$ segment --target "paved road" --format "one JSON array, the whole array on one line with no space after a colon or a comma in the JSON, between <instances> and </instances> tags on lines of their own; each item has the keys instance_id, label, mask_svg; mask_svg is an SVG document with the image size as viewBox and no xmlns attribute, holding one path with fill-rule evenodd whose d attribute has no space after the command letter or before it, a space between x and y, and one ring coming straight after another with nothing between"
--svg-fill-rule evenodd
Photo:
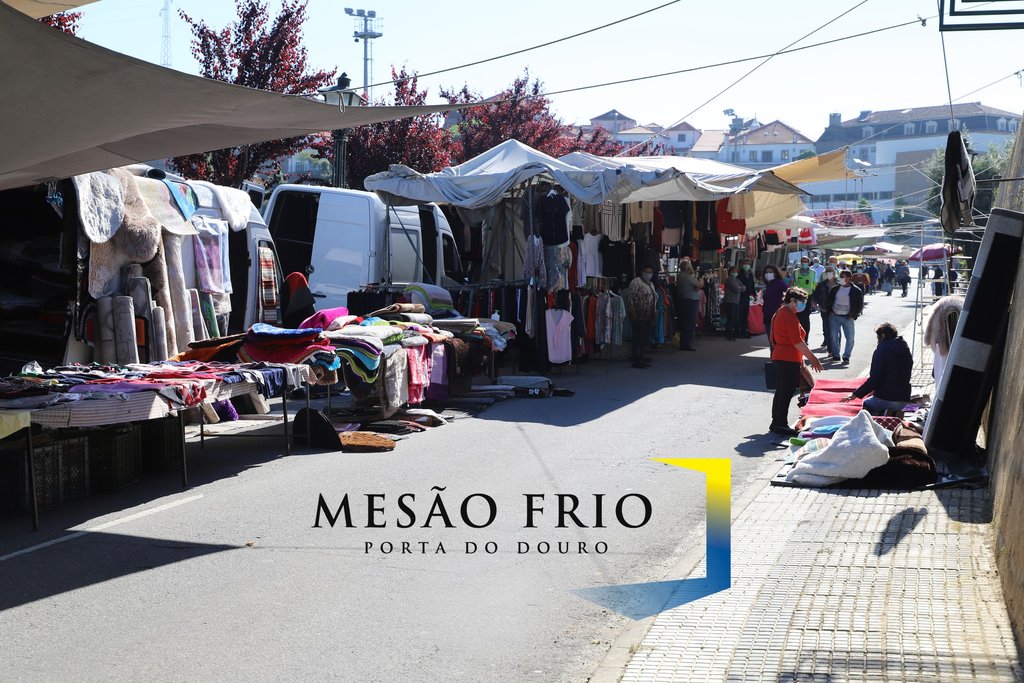
<instances>
[{"instance_id":1,"label":"paved road","mask_svg":"<svg viewBox=\"0 0 1024 683\"><path fill-rule=\"evenodd\" d=\"M683 553L702 540L704 507L702 476L650 461L651 457L731 457L734 498L764 466L771 395L763 390L761 367L768 353L762 337L747 341L698 340L699 353L657 353L651 370L633 370L622 362L592 364L555 378L559 385L576 390L576 397L509 401L471 418L409 438L390 454L299 454L280 458L278 439L225 439L192 456L193 489L177 490L173 473L116 496L99 496L43 515L44 532L29 534L25 518L0 521L0 680L112 679L117 680L256 680L314 678L357 680L585 680L631 616L642 615L650 594L588 599L579 590L662 579ZM914 315L910 300L874 296L858 327L861 337L850 368L828 371L831 376L856 375L867 365L874 343L873 326L885 319L906 326ZM615 500L638 493L651 500L651 521L641 528L629 529L615 523ZM489 493L498 507L494 523L475 530L460 519L459 506L472 493ZM312 528L319 494L336 507L348 492L355 528ZM579 496L578 517L588 528L557 528L557 493ZM368 529L366 497L382 492L386 528ZM546 494L534 528L524 528L526 493ZM395 500L402 492L415 494L416 527L395 528L407 519ZM455 528L445 528L438 512L425 529L436 487L444 487L442 500ZM480 497L469 501L469 521L480 522L488 512ZM634 495L624 503L625 521L634 523L643 513ZM541 542L569 544L570 554L536 554ZM412 554L381 554L380 544L406 541ZM595 528L594 493L604 494L603 528ZM70 539L13 557L7 554L50 540ZM518 542L530 543L531 553L517 554ZM465 542L477 542L478 552L466 555ZM496 553L485 553L486 542L496 543ZM88 530L72 537L66 529Z\"/></svg>"}]
</instances>

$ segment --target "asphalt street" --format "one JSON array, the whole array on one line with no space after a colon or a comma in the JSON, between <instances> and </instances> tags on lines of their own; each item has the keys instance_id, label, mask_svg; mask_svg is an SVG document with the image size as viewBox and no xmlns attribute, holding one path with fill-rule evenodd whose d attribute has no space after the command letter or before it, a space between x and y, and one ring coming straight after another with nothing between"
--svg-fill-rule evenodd
<instances>
[{"instance_id":1,"label":"asphalt street","mask_svg":"<svg viewBox=\"0 0 1024 683\"><path fill-rule=\"evenodd\" d=\"M356 454L302 452L283 458L279 436L267 428L264 439L211 439L204 451L190 444L192 488L183 491L174 473L152 477L122 494L95 497L42 514L42 532L32 534L27 517L0 519L0 680L394 680L583 681L629 621L657 611L659 592L602 590L607 587L663 580L682 555L704 539L704 485L702 475L652 461L657 457L731 458L735 500L772 459L777 438L768 434L771 394L763 388L762 365L768 354L764 335L750 340L698 339L697 353L658 351L649 370L631 369L619 347L612 362L597 361L553 376L556 385L576 391L573 397L507 400L479 415L403 439L392 453ZM873 328L886 319L905 329L913 318L913 300L875 294L857 325L858 342L850 366L827 366L825 377L856 376L866 368L875 344ZM314 526L321 494L333 514L347 493L353 526ZM576 517L558 529L558 493L577 496ZM820 342L820 320L813 316L811 346ZM634 529L645 513L640 495L650 501L650 520ZM476 529L490 515L485 497L495 502L494 522ZM534 496L533 528L528 527L528 493Z\"/></svg>"}]
</instances>

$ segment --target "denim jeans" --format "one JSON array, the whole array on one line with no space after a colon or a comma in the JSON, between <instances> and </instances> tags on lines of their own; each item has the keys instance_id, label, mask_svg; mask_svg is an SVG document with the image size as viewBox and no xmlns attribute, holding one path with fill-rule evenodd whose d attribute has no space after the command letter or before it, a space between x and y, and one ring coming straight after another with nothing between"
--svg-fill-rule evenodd
<instances>
[{"instance_id":1,"label":"denim jeans","mask_svg":"<svg viewBox=\"0 0 1024 683\"><path fill-rule=\"evenodd\" d=\"M855 321L848 316L832 314L829 321L830 330L832 338L832 350L837 356L840 349L840 332L845 339L845 348L843 349L842 358L849 359L853 351L855 339Z\"/></svg>"},{"instance_id":2,"label":"denim jeans","mask_svg":"<svg viewBox=\"0 0 1024 683\"><path fill-rule=\"evenodd\" d=\"M875 396L870 396L863 401L863 407L869 414L881 416L885 414L887 410L900 411L907 405L908 401L891 401L878 398Z\"/></svg>"}]
</instances>

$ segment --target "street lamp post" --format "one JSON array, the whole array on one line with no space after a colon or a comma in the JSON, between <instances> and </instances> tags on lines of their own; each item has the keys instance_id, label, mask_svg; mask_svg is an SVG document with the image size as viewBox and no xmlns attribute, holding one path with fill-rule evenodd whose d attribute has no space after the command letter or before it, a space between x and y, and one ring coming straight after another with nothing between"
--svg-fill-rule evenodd
<instances>
[{"instance_id":1,"label":"street lamp post","mask_svg":"<svg viewBox=\"0 0 1024 683\"><path fill-rule=\"evenodd\" d=\"M344 10L346 14L353 17L357 28L353 33L353 37L356 42L363 41L363 96L370 102L369 86L370 82L370 66L372 62L372 41L383 36L382 29L382 21L373 10L355 9L346 7Z\"/></svg>"},{"instance_id":2,"label":"street lamp post","mask_svg":"<svg viewBox=\"0 0 1024 683\"><path fill-rule=\"evenodd\" d=\"M363 102L359 94L350 88L351 80L344 71L338 78L336 85L318 90L326 103L336 106L343 112L346 107L353 106L360 106ZM332 134L334 161L332 172L332 187L347 187L347 166L346 161L348 128L334 130Z\"/></svg>"}]
</instances>

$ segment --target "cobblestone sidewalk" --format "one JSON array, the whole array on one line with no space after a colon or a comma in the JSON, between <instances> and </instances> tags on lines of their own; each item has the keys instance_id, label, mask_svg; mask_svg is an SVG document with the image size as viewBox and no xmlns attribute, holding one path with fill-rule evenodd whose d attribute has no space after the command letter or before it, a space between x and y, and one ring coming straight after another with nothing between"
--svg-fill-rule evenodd
<instances>
[{"instance_id":1,"label":"cobblestone sidewalk","mask_svg":"<svg viewBox=\"0 0 1024 683\"><path fill-rule=\"evenodd\" d=\"M776 681L780 682L897 681L1015 681L1024 679L994 563L988 490L959 488L920 492L800 489L765 486L732 525L733 584L728 590L661 613L640 643L635 642L621 681ZM931 379L930 368L916 372L914 385L919 389ZM691 576L706 575L702 561Z\"/></svg>"}]
</instances>

